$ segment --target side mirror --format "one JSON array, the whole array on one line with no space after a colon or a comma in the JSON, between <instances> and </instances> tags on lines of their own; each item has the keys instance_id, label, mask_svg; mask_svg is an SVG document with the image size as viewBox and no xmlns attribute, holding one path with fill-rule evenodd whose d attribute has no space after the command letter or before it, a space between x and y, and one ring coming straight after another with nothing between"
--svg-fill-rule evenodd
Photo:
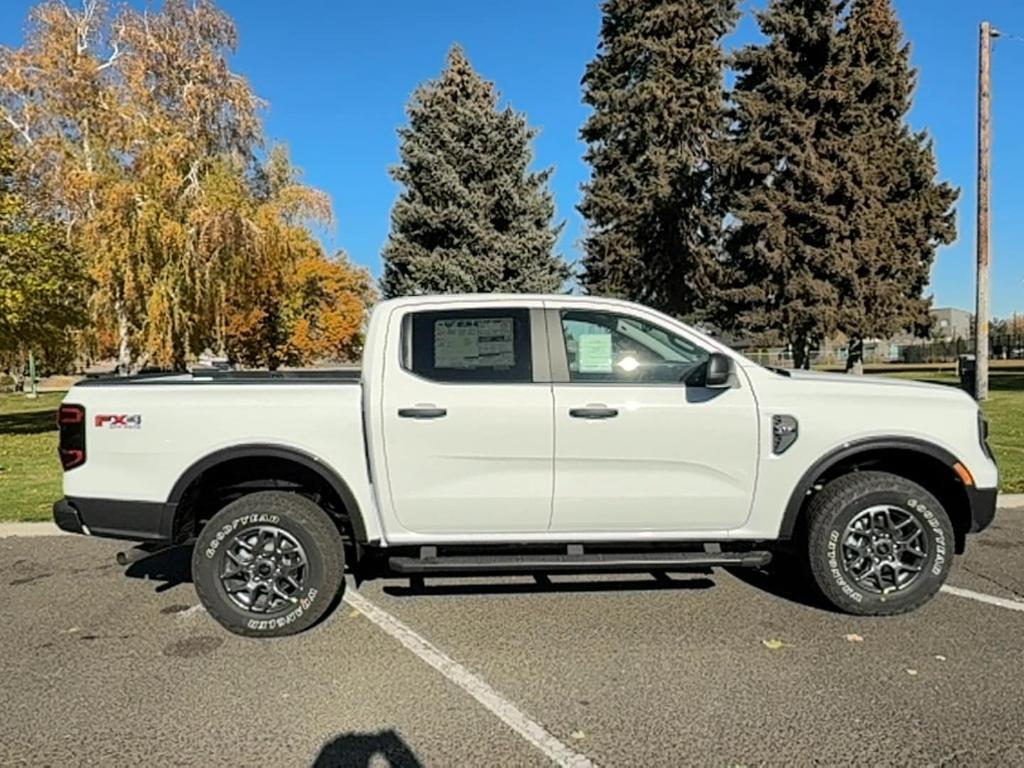
<instances>
[{"instance_id":1,"label":"side mirror","mask_svg":"<svg viewBox=\"0 0 1024 768\"><path fill-rule=\"evenodd\" d=\"M733 362L731 358L723 353L711 353L706 363L706 373L704 379L704 386L710 388L724 388L729 386L731 377L733 370Z\"/></svg>"}]
</instances>

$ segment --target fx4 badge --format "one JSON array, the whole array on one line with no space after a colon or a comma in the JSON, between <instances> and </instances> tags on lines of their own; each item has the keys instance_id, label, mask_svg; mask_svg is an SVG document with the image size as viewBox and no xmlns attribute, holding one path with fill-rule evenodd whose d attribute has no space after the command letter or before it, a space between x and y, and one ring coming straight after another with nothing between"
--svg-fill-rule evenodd
<instances>
[{"instance_id":1,"label":"fx4 badge","mask_svg":"<svg viewBox=\"0 0 1024 768\"><path fill-rule=\"evenodd\" d=\"M141 428L142 420L141 414L101 414L95 416L95 426L98 428L106 428L115 429L119 428L130 429L137 429Z\"/></svg>"}]
</instances>

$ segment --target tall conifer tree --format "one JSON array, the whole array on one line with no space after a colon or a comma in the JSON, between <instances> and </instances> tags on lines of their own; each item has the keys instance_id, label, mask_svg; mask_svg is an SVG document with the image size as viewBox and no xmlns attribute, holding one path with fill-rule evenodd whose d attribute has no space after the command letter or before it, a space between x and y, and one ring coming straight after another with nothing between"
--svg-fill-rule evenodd
<instances>
[{"instance_id":1,"label":"tall conifer tree","mask_svg":"<svg viewBox=\"0 0 1024 768\"><path fill-rule=\"evenodd\" d=\"M409 125L399 129L401 164L392 169L392 176L404 186L391 214L391 231L383 252L384 272L381 286L386 297L414 294L470 292L557 292L568 278L568 265L553 251L562 226L553 224L554 200L547 184L553 169L531 172L531 142L536 134L520 112L498 108L499 96L493 84L482 79L473 69L463 51L457 45L448 52L447 65L440 77L417 88L408 107Z\"/></svg>"},{"instance_id":2,"label":"tall conifer tree","mask_svg":"<svg viewBox=\"0 0 1024 768\"><path fill-rule=\"evenodd\" d=\"M920 329L928 325L930 299L923 296L937 247L955 239L955 214L953 206L959 192L946 183L936 182L936 161L928 135L910 130L906 118L911 107L915 73L909 62L909 45L905 42L891 0L854 0L847 20L837 39L841 63L840 84L847 97L840 127L849 137L843 170L848 178L850 236L855 256L855 270L841 293L841 310L838 326L850 339L848 370L861 371L864 338L884 338L902 330Z\"/></svg>"},{"instance_id":3,"label":"tall conifer tree","mask_svg":"<svg viewBox=\"0 0 1024 768\"><path fill-rule=\"evenodd\" d=\"M729 160L731 225L726 241L725 277L721 320L723 324L743 331L779 333L793 348L794 362L799 368L808 366L810 347L837 329L842 282L855 269L855 256L851 248L840 165L847 157L841 145L847 140L837 130L836 119L844 97L837 89L837 36L841 5L835 0L773 0L757 18L767 42L742 48L734 57L738 75L734 92L734 138Z\"/></svg>"},{"instance_id":4,"label":"tall conifer tree","mask_svg":"<svg viewBox=\"0 0 1024 768\"><path fill-rule=\"evenodd\" d=\"M724 103L722 38L731 30L737 17L736 0L605 0L598 54L588 66L583 79L584 101L594 109L580 133L589 145L585 160L593 167L579 210L589 222L581 280L588 292L639 300L678 315L700 314L713 298L723 214L716 192L718 149L728 126Z\"/></svg>"},{"instance_id":5,"label":"tall conifer tree","mask_svg":"<svg viewBox=\"0 0 1024 768\"><path fill-rule=\"evenodd\" d=\"M864 339L927 326L929 299L921 298L938 245L953 240L955 189L936 180L936 161L927 134L913 132L905 121L911 106L915 74L890 0L773 0L758 19L768 42L741 50L736 56L735 119L730 164L731 225L726 240L724 322L740 329L777 332L792 345L795 365L808 366L810 347L840 330L851 342L850 368L859 371Z\"/></svg>"}]
</instances>

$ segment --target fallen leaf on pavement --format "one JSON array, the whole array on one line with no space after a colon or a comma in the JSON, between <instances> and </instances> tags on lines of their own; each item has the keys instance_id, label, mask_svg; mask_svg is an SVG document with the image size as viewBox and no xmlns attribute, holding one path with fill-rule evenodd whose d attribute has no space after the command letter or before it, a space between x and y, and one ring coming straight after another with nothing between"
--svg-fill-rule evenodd
<instances>
[{"instance_id":1,"label":"fallen leaf on pavement","mask_svg":"<svg viewBox=\"0 0 1024 768\"><path fill-rule=\"evenodd\" d=\"M864 638L858 634L846 634L845 639L849 642L856 643L860 643L864 641Z\"/></svg>"},{"instance_id":2,"label":"fallen leaf on pavement","mask_svg":"<svg viewBox=\"0 0 1024 768\"><path fill-rule=\"evenodd\" d=\"M775 639L766 639L762 640L762 644L767 648L771 650L776 650L780 649L785 646L782 641Z\"/></svg>"}]
</instances>

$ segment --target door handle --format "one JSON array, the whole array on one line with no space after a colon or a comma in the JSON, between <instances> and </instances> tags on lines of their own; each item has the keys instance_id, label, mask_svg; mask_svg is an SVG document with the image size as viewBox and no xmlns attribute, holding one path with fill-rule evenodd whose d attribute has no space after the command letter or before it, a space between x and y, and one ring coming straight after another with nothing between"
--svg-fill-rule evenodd
<instances>
[{"instance_id":1,"label":"door handle","mask_svg":"<svg viewBox=\"0 0 1024 768\"><path fill-rule=\"evenodd\" d=\"M594 420L613 418L618 415L618 410L614 408L590 406L592 407L575 408L569 409L569 415L574 418L578 418Z\"/></svg>"},{"instance_id":2,"label":"door handle","mask_svg":"<svg viewBox=\"0 0 1024 768\"><path fill-rule=\"evenodd\" d=\"M423 407L416 407L402 408L398 409L398 415L400 418L423 419L434 419L446 416L446 409L432 406L425 406Z\"/></svg>"}]
</instances>

